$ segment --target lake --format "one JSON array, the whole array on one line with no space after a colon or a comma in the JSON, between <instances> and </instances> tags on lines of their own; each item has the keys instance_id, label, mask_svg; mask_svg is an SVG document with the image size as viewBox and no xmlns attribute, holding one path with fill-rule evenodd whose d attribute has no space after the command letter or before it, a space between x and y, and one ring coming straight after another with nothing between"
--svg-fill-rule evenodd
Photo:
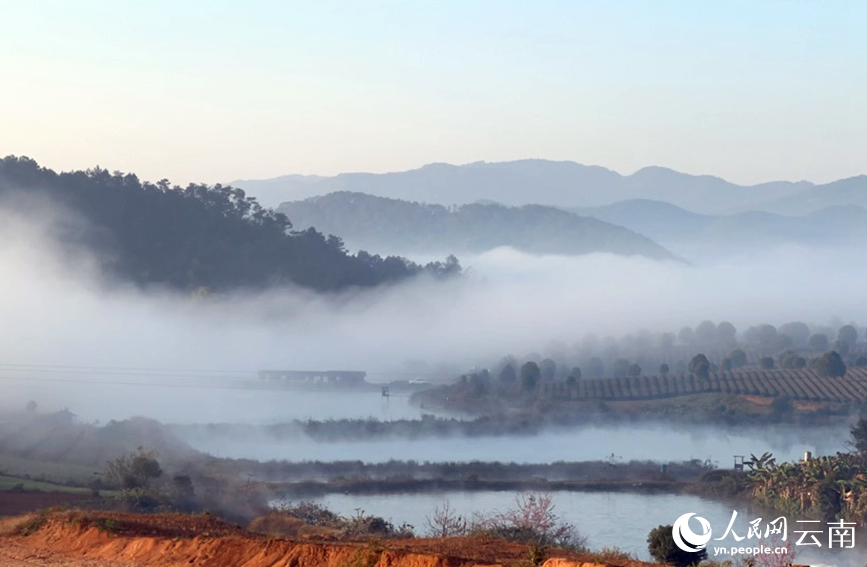
<instances>
[{"instance_id":1,"label":"lake","mask_svg":"<svg viewBox=\"0 0 867 567\"><path fill-rule=\"evenodd\" d=\"M517 436L422 438L417 440L395 439L319 442L302 435L285 439L277 439L265 433L253 436L210 435L203 431L184 433L185 440L196 448L219 456L265 460L361 460L367 462L384 462L392 459L426 461L464 461L469 460L541 463L559 461L607 460L617 462L632 460L680 461L696 458L730 468L734 455L760 454L766 451L772 452L779 460L799 460L807 450L818 456L844 450L849 433L845 426L829 426L808 428L775 426L726 428L710 425L680 425L646 422L642 423L575 426L567 429L550 429L535 435Z\"/></svg>"}]
</instances>

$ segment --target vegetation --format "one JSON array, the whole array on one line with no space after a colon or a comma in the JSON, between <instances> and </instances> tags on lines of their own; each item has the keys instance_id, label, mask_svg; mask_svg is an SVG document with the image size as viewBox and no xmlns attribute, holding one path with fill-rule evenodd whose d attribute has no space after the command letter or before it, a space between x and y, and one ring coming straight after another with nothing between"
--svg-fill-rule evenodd
<instances>
[{"instance_id":1,"label":"vegetation","mask_svg":"<svg viewBox=\"0 0 867 567\"><path fill-rule=\"evenodd\" d=\"M285 522L281 523L275 522L275 517L291 518L299 521L306 525L326 529L325 533L341 539L370 539L374 541L381 539L404 539L414 537L414 527L405 523L397 526L379 516L367 515L364 510L357 510L355 516L347 517L339 515L316 503L302 501L297 503L281 503L273 510L253 522L254 529L264 530L274 535L297 535L297 525L291 524L293 533L282 532L274 526L287 526Z\"/></svg>"},{"instance_id":2,"label":"vegetation","mask_svg":"<svg viewBox=\"0 0 867 567\"><path fill-rule=\"evenodd\" d=\"M293 284L317 290L336 290L354 286L371 286L400 280L424 272L443 278L461 271L454 257L422 267L400 257L382 257L362 251L350 256L339 237L325 235L313 229L294 231L286 215L264 208L241 190L230 186L193 184L181 189L164 179L156 183L142 182L134 174L112 173L98 167L85 171L57 173L28 158L10 156L0 160L0 203L21 212L32 208L35 197L62 209L61 222L51 223L60 242L77 244L96 256L104 273L143 285L157 284L179 289L221 291L239 287L259 288L272 285Z\"/></svg>"},{"instance_id":3,"label":"vegetation","mask_svg":"<svg viewBox=\"0 0 867 567\"><path fill-rule=\"evenodd\" d=\"M820 376L826 377L839 378L845 376L846 372L846 366L841 357L836 351L830 351L820 357L815 367L817 372Z\"/></svg>"},{"instance_id":4,"label":"vegetation","mask_svg":"<svg viewBox=\"0 0 867 567\"><path fill-rule=\"evenodd\" d=\"M676 334L643 331L617 339L612 337L601 339L591 334L570 346L565 343L551 343L543 354L532 352L520 357L508 355L486 368L460 376L453 385L414 393L413 399L424 406L486 414L522 410L526 412L565 412L571 402L647 401L710 394L747 397L756 405L745 417L760 421L780 422L793 420L824 421L867 407L867 389L861 384L867 377L867 344L857 341L864 333L854 323L840 328L819 327L823 332L810 335L811 328L799 320L776 327L769 324L755 325L740 334L730 322L702 321L696 328L684 327ZM826 333L842 336L834 345L848 349L814 352L813 347L822 345ZM705 417L729 419L728 401L719 398L718 409ZM646 369L655 369L657 373L645 374ZM756 401L763 396L768 402Z\"/></svg>"},{"instance_id":5,"label":"vegetation","mask_svg":"<svg viewBox=\"0 0 867 567\"><path fill-rule=\"evenodd\" d=\"M798 513L817 516L827 521L841 519L863 523L867 520L867 447L867 419L861 417L851 430L853 453L839 453L835 455L808 459L800 462L778 464L769 452L757 457L753 455L748 463L747 487L752 496L759 502L789 513Z\"/></svg>"},{"instance_id":6,"label":"vegetation","mask_svg":"<svg viewBox=\"0 0 867 567\"><path fill-rule=\"evenodd\" d=\"M92 489L79 486L72 486L48 482L39 481L13 476L0 475L0 491L31 492L58 492L74 494L84 494L91 493Z\"/></svg>"},{"instance_id":7,"label":"vegetation","mask_svg":"<svg viewBox=\"0 0 867 567\"><path fill-rule=\"evenodd\" d=\"M570 549L584 549L586 540L571 523L566 522L556 513L553 498L550 493L524 493L516 496L515 505L505 512L484 516L476 516L471 531L485 533L513 541L525 542L537 546L535 549L550 547Z\"/></svg>"},{"instance_id":8,"label":"vegetation","mask_svg":"<svg viewBox=\"0 0 867 567\"><path fill-rule=\"evenodd\" d=\"M706 548L696 552L688 552L681 549L675 544L672 534L673 525L660 525L652 530L648 536L648 550L651 556L658 562L672 564L678 566L696 565L707 558L707 553Z\"/></svg>"}]
</instances>

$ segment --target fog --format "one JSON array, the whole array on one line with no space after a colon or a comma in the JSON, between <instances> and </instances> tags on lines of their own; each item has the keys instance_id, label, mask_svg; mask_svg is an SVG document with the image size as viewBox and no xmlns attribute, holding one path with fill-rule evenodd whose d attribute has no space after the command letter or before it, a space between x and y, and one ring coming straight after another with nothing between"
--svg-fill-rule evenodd
<instances>
[{"instance_id":1,"label":"fog","mask_svg":"<svg viewBox=\"0 0 867 567\"><path fill-rule=\"evenodd\" d=\"M613 424L591 425L566 429L550 429L533 436L506 436L485 438L482 444L478 438L461 436L429 438L414 440L403 439L318 442L302 435L278 440L266 434L252 435L211 434L204 428L197 430L180 428L180 436L194 447L217 456L260 460L323 461L342 460L375 463L399 460L446 462L464 459L491 462L542 463L584 461L607 461L617 465L631 460L650 461L685 461L693 459L706 460L723 467L731 466L733 455L772 453L781 461L799 460L807 450L814 455L831 455L844 450L848 432L847 426L782 427L760 428L738 427L722 428L717 425L691 424L673 428L670 424L642 423L640 427Z\"/></svg>"},{"instance_id":2,"label":"fog","mask_svg":"<svg viewBox=\"0 0 867 567\"><path fill-rule=\"evenodd\" d=\"M69 215L49 207L25 218L4 214L0 222L0 353L5 394L0 403L16 407L33 398L45 409L105 406L101 419L116 417L102 399L109 387L92 382L153 381L165 384L221 384L264 368L361 369L382 381L431 373L446 377L478 365L490 365L502 355L544 351L551 342L572 344L588 333L617 336L643 329L672 332L705 319L731 321L741 331L754 324L803 320L811 324L867 319L862 298L867 269L850 251L791 247L746 251L740 256L689 264L598 254L579 257L530 256L507 248L461 259L467 275L448 283L422 279L384 288L323 295L292 288L199 297L163 290L143 290L101 279L95 259L61 244L52 221ZM148 406L159 406L161 419L212 420L218 412L231 422L237 396L214 396L214 405L172 404L164 390L127 386L130 405L146 415ZM62 387L38 380L78 380Z\"/></svg>"}]
</instances>

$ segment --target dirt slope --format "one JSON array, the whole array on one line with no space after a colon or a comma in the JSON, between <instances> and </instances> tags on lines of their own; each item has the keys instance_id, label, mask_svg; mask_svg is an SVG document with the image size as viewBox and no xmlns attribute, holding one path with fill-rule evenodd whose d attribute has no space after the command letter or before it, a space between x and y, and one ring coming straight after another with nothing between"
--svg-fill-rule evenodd
<instances>
[{"instance_id":1,"label":"dirt slope","mask_svg":"<svg viewBox=\"0 0 867 567\"><path fill-rule=\"evenodd\" d=\"M169 514L151 515L75 511L26 516L0 522L0 565L14 567L27 565L54 566L79 565L89 567L161 566L242 567L428 567L515 566L527 563L527 546L484 537L400 540L377 542L298 541L269 538L220 521L212 517ZM596 563L590 556L562 555L547 560L543 567L644 567L650 564L628 561L617 561L606 566Z\"/></svg>"}]
</instances>

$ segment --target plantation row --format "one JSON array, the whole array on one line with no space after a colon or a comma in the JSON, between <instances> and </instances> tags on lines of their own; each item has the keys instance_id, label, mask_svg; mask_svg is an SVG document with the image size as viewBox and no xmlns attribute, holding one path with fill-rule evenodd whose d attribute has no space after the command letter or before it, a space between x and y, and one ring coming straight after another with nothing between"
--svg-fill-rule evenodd
<instances>
[{"instance_id":1,"label":"plantation row","mask_svg":"<svg viewBox=\"0 0 867 567\"><path fill-rule=\"evenodd\" d=\"M540 386L541 395L552 398L580 400L644 400L674 397L702 393L720 393L772 397L783 396L794 400L832 402L867 401L867 367L850 367L843 378L820 377L810 369L782 370L746 369L733 371L711 372L708 379L703 380L691 374L649 376L582 380L572 387L565 383L543 382Z\"/></svg>"}]
</instances>

